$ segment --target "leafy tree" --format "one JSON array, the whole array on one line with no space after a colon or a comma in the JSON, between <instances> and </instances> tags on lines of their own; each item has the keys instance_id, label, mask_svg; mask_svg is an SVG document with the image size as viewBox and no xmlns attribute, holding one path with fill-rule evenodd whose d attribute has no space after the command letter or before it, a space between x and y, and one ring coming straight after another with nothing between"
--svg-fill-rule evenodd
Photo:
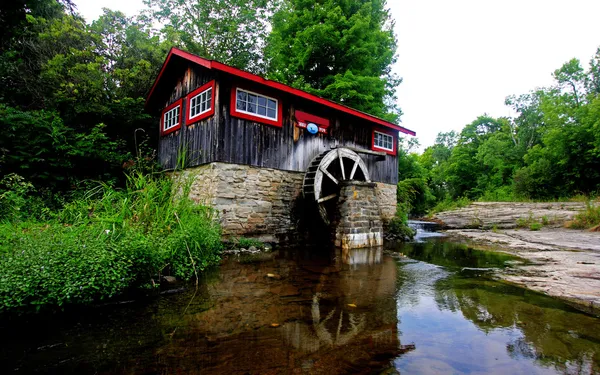
<instances>
[{"instance_id":1,"label":"leafy tree","mask_svg":"<svg viewBox=\"0 0 600 375\"><path fill-rule=\"evenodd\" d=\"M262 71L262 51L266 37L269 18L277 2L265 0L218 0L214 1L194 0L145 0L148 22L157 21L164 24L162 31L163 36L173 44L193 53L247 70L258 72Z\"/></svg>"},{"instance_id":2,"label":"leafy tree","mask_svg":"<svg viewBox=\"0 0 600 375\"><path fill-rule=\"evenodd\" d=\"M401 113L395 102L395 91L401 80L391 72L391 66L395 62L396 40L393 31L393 24L384 0L324 0L315 2L306 0L287 0L281 8L274 16L272 29L265 52L268 65L268 74L271 78L374 115L397 121Z\"/></svg>"}]
</instances>

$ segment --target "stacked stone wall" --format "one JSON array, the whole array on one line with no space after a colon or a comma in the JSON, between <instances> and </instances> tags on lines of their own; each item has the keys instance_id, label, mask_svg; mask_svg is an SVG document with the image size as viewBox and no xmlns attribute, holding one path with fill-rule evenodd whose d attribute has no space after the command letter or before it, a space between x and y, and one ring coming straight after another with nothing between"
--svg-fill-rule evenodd
<instances>
[{"instance_id":1,"label":"stacked stone wall","mask_svg":"<svg viewBox=\"0 0 600 375\"><path fill-rule=\"evenodd\" d=\"M306 233L300 233L306 226L301 225L301 220L319 220L318 217L303 218L305 205L302 194L303 173L216 162L189 169L175 175L192 181L190 197L198 203L210 206L218 211L224 237L253 237L264 241L275 242L285 241L291 238L304 238ZM396 185L376 183L374 195L365 209L380 213L383 220L389 220L394 216L396 207Z\"/></svg>"},{"instance_id":2,"label":"stacked stone wall","mask_svg":"<svg viewBox=\"0 0 600 375\"><path fill-rule=\"evenodd\" d=\"M335 246L344 249L350 249L368 247L383 246L383 233L381 213L378 202L376 190L377 184L373 183L351 181L341 183L340 197L338 203L338 216L335 225L336 229L335 236Z\"/></svg>"},{"instance_id":3,"label":"stacked stone wall","mask_svg":"<svg viewBox=\"0 0 600 375\"><path fill-rule=\"evenodd\" d=\"M284 171L267 168L260 168L243 165L220 163L212 163L195 168L186 170L183 174L193 180L190 197L198 203L209 205L218 211L224 237L240 236L255 237L265 241L277 242L288 235L295 234L297 226L293 217L293 208L302 194L303 173Z\"/></svg>"},{"instance_id":4,"label":"stacked stone wall","mask_svg":"<svg viewBox=\"0 0 600 375\"><path fill-rule=\"evenodd\" d=\"M381 183L377 181L376 192L377 199L380 209L381 213L381 217L384 222L388 222L390 220L395 217L396 213L397 197L397 185Z\"/></svg>"}]
</instances>

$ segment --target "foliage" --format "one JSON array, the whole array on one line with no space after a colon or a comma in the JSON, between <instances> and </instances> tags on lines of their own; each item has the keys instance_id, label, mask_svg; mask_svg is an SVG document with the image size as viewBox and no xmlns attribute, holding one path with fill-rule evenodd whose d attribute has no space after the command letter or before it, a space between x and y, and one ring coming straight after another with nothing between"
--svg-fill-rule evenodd
<instances>
[{"instance_id":1,"label":"foliage","mask_svg":"<svg viewBox=\"0 0 600 375\"><path fill-rule=\"evenodd\" d=\"M187 0L144 0L147 7L146 14L150 21L157 21L164 25L161 31L162 36L176 46L183 48L192 53L240 68L260 73L264 68L261 63L263 49L267 33L269 21L271 15L278 2L263 0L223 0L219 1Z\"/></svg>"},{"instance_id":2,"label":"foliage","mask_svg":"<svg viewBox=\"0 0 600 375\"><path fill-rule=\"evenodd\" d=\"M59 193L64 194L85 179L103 180L115 184L123 184L121 166L135 150L134 129L150 129L153 124L151 117L144 113L144 97L164 59L166 45L143 24L126 17L121 13L108 10L89 26L73 10L70 1L36 0L25 5L17 1L14 10L2 14L3 20L15 26L7 39L3 34L0 55L0 125L4 131L0 142L0 166L4 173L13 173L22 176L40 192L46 192L49 197ZM140 138L138 144L145 140Z\"/></svg>"},{"instance_id":3,"label":"foliage","mask_svg":"<svg viewBox=\"0 0 600 375\"><path fill-rule=\"evenodd\" d=\"M415 235L415 231L409 227L406 221L399 217L395 217L388 222L387 226L386 235L393 237L394 239L398 239L402 241L411 241Z\"/></svg>"},{"instance_id":4,"label":"foliage","mask_svg":"<svg viewBox=\"0 0 600 375\"><path fill-rule=\"evenodd\" d=\"M425 179L426 187L421 191L429 191L435 199L424 205L419 205L419 211L426 207L431 211L445 210L454 207L453 201L463 197L470 200L493 201L544 201L580 195L593 196L600 191L600 93L598 89L600 58L599 48L587 71L577 59L572 59L553 72L555 83L552 87L539 88L526 94L508 97L505 102L516 113L516 117L494 118L484 114L464 127L460 133L440 133L434 145L425 149L422 155L399 155L400 186L414 178ZM441 202L433 209L434 202Z\"/></svg>"},{"instance_id":5,"label":"foliage","mask_svg":"<svg viewBox=\"0 0 600 375\"><path fill-rule=\"evenodd\" d=\"M189 185L178 186L169 178L132 172L128 177L127 190L116 190L105 184L100 184L69 204L56 215L56 219L41 223L33 221L17 224L6 222L0 225L0 267L3 271L0 281L0 311L39 309L43 306L60 306L77 303L88 303L112 297L133 286L148 287L157 274L166 273L185 279L196 277L197 273L216 263L221 246L219 229L209 208L195 205L187 196Z\"/></svg>"},{"instance_id":6,"label":"foliage","mask_svg":"<svg viewBox=\"0 0 600 375\"><path fill-rule=\"evenodd\" d=\"M268 66L268 77L273 79L341 103L362 111L391 120L398 120L401 112L395 103L395 91L401 80L391 72L391 66L395 62L396 40L393 31L393 24L384 0L366 1L351 1L327 0L318 2L302 0L286 0L273 17L272 31L268 38L265 54Z\"/></svg>"},{"instance_id":7,"label":"foliage","mask_svg":"<svg viewBox=\"0 0 600 375\"><path fill-rule=\"evenodd\" d=\"M448 198L442 201L437 202L436 205L431 208L429 212L433 214L434 213L459 209L468 206L471 202L471 200L465 197L459 197L461 198L454 199Z\"/></svg>"},{"instance_id":8,"label":"foliage","mask_svg":"<svg viewBox=\"0 0 600 375\"><path fill-rule=\"evenodd\" d=\"M567 225L569 228L580 229L598 228L600 225L600 204L595 204L591 202L586 202L586 209L575 216L572 221L568 222Z\"/></svg>"}]
</instances>

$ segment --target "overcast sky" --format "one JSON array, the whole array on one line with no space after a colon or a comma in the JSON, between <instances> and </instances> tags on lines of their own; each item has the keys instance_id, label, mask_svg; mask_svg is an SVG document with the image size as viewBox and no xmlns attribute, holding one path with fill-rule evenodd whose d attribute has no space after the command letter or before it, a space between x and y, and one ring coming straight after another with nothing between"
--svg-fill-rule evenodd
<instances>
[{"instance_id":1,"label":"overcast sky","mask_svg":"<svg viewBox=\"0 0 600 375\"><path fill-rule=\"evenodd\" d=\"M423 148L433 144L437 133L460 129L480 115L487 113L495 117L511 115L510 109L503 104L507 95L525 93L535 88L552 84L551 73L572 58L579 58L586 69L600 42L600 0L388 0L398 38L398 61L394 69L404 80L398 90L398 102L404 113L402 120L403 126L415 131ZM80 13L90 22L99 16L103 7L122 11L132 17L142 8L142 0L75 0Z\"/></svg>"}]
</instances>

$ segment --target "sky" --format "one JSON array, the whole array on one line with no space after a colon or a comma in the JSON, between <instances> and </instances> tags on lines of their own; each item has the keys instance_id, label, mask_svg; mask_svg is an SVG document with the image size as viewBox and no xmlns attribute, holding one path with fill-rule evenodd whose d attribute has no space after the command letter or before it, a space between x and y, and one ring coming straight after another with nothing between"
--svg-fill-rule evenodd
<instances>
[{"instance_id":1,"label":"sky","mask_svg":"<svg viewBox=\"0 0 600 375\"><path fill-rule=\"evenodd\" d=\"M438 132L458 131L484 113L497 117L514 115L504 103L506 96L523 94L536 88L553 85L552 72L572 58L579 58L586 69L589 61L600 44L600 28L598 22L600 0L388 0L388 6L395 21L395 30L398 40L398 59L392 70L404 79L398 90L398 103L403 112L402 125L416 132L422 149L433 144ZM90 22L100 15L103 7L121 11L132 17L143 7L142 0L74 0L80 13Z\"/></svg>"}]
</instances>

